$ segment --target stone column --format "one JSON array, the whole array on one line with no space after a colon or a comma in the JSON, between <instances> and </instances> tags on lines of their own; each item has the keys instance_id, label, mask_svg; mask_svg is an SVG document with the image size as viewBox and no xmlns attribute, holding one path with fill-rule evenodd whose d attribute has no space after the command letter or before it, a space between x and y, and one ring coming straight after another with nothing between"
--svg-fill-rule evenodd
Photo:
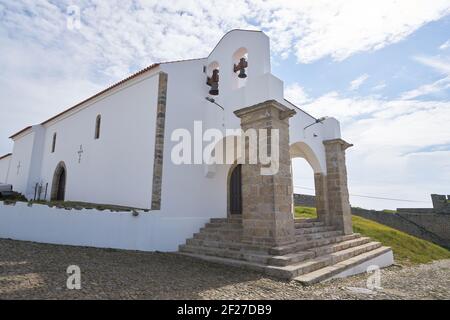
<instances>
[{"instance_id":1,"label":"stone column","mask_svg":"<svg viewBox=\"0 0 450 320\"><path fill-rule=\"evenodd\" d=\"M325 174L321 173L314 173L315 191L315 203L318 219L328 225L332 225L331 224L330 218L328 213L327 190L327 179Z\"/></svg>"},{"instance_id":2,"label":"stone column","mask_svg":"<svg viewBox=\"0 0 450 320\"><path fill-rule=\"evenodd\" d=\"M345 150L352 146L352 145L341 139L334 139L322 142L325 144L327 172L327 189L329 217L330 224L336 226L346 234L351 234L352 232L351 210L349 200L349 195L347 183L347 173L345 161Z\"/></svg>"},{"instance_id":3,"label":"stone column","mask_svg":"<svg viewBox=\"0 0 450 320\"><path fill-rule=\"evenodd\" d=\"M269 133L267 144L269 155L273 153L275 140L275 129L279 134L279 165L278 170L269 175L262 174L261 169L269 167L260 163L259 158L257 164L249 164L248 154L249 148L248 140L245 141L245 162L242 166L242 194L243 210L242 214L243 234L242 242L265 246L279 246L295 242L295 231L292 204L293 190L292 185L291 162L289 151L289 119L296 112L273 100L270 100L256 105L235 111L236 116L241 119L241 127L244 133L249 129L257 129L258 139L261 133L259 129L267 129Z\"/></svg>"}]
</instances>

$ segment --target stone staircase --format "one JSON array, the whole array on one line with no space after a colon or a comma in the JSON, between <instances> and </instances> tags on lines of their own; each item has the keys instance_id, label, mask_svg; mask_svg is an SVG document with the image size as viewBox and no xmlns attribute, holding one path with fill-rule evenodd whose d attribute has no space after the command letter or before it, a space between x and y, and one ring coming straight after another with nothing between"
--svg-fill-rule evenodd
<instances>
[{"instance_id":1,"label":"stone staircase","mask_svg":"<svg viewBox=\"0 0 450 320\"><path fill-rule=\"evenodd\" d=\"M330 278L348 269L389 252L391 249L358 234L344 235L331 226L327 226L322 222L315 220L295 220L297 243L279 247L265 247L242 243L242 220L238 218L216 218L211 220L204 227L183 245L179 246L179 252L182 254L210 261L246 268L263 272L271 276L288 280L293 279L307 285L313 284Z\"/></svg>"}]
</instances>

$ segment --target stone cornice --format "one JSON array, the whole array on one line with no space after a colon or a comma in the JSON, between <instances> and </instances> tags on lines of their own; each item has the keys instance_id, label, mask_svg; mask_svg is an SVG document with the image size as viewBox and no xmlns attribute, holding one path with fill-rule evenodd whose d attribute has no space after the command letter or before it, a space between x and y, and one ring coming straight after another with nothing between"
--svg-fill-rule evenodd
<instances>
[{"instance_id":1,"label":"stone cornice","mask_svg":"<svg viewBox=\"0 0 450 320\"><path fill-rule=\"evenodd\" d=\"M343 150L345 150L355 145L351 144L340 138L336 138L338 139L324 140L323 143L324 145L341 144L343 146Z\"/></svg>"},{"instance_id":2,"label":"stone cornice","mask_svg":"<svg viewBox=\"0 0 450 320\"><path fill-rule=\"evenodd\" d=\"M279 110L280 114L280 120L282 120L288 117L290 117L296 114L296 111L293 109L291 109L275 100L267 100L267 101L248 107L243 108L235 111L234 112L235 115L240 118L250 113L251 113L270 107L272 107Z\"/></svg>"}]
</instances>

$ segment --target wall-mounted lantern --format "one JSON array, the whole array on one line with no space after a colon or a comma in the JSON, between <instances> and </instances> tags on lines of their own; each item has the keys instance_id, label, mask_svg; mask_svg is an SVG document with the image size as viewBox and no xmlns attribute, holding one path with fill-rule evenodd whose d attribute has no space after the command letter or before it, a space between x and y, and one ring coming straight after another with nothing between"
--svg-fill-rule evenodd
<instances>
[{"instance_id":1,"label":"wall-mounted lantern","mask_svg":"<svg viewBox=\"0 0 450 320\"><path fill-rule=\"evenodd\" d=\"M305 130L310 127L319 123L323 124L324 121L327 120L327 117L322 117L318 119L315 119L315 122L314 122L309 125L303 128L305 129L302 130Z\"/></svg>"},{"instance_id":2,"label":"wall-mounted lantern","mask_svg":"<svg viewBox=\"0 0 450 320\"><path fill-rule=\"evenodd\" d=\"M219 69L214 69L211 77L207 77L207 82L205 83L211 87L211 88L209 92L210 95L218 95L219 93Z\"/></svg>"},{"instance_id":3,"label":"wall-mounted lantern","mask_svg":"<svg viewBox=\"0 0 450 320\"><path fill-rule=\"evenodd\" d=\"M235 63L234 67L234 71L235 73L239 71L239 73L238 77L242 79L246 78L247 76L245 72L245 70L248 66L248 62L246 61L245 57L242 57L240 60L239 64L236 65Z\"/></svg>"}]
</instances>

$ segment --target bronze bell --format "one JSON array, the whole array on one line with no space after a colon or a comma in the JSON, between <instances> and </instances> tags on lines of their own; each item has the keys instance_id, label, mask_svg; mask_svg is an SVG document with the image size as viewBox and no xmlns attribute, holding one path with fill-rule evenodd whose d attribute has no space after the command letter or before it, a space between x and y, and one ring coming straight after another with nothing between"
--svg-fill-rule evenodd
<instances>
[{"instance_id":1,"label":"bronze bell","mask_svg":"<svg viewBox=\"0 0 450 320\"><path fill-rule=\"evenodd\" d=\"M239 73L238 77L242 79L246 78L247 76L245 72L245 69L244 68L240 70Z\"/></svg>"},{"instance_id":2,"label":"bronze bell","mask_svg":"<svg viewBox=\"0 0 450 320\"><path fill-rule=\"evenodd\" d=\"M238 77L242 79L246 78L247 76L245 72L245 70L248 66L248 63L244 57L243 56L240 60L239 64L235 65L234 66L234 72L240 71Z\"/></svg>"},{"instance_id":3,"label":"bronze bell","mask_svg":"<svg viewBox=\"0 0 450 320\"><path fill-rule=\"evenodd\" d=\"M218 95L219 93L219 69L214 69L211 77L207 77L207 86L208 84L211 88L209 92L210 95Z\"/></svg>"}]
</instances>

